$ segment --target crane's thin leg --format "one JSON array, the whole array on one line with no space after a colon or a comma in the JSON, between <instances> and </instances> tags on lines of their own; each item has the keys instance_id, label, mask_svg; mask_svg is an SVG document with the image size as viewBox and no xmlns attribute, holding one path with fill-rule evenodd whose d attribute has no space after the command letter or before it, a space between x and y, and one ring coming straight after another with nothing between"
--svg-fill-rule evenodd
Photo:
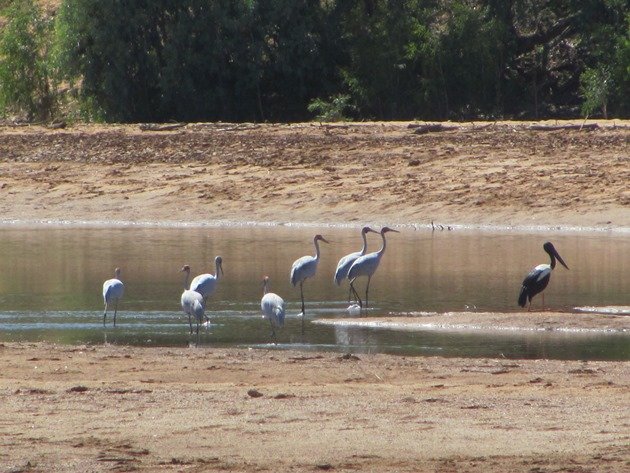
<instances>
[{"instance_id":1,"label":"crane's thin leg","mask_svg":"<svg viewBox=\"0 0 630 473\"><path fill-rule=\"evenodd\" d=\"M191 316L189 312L188 317L190 330L190 334L194 333L193 332L191 318Z\"/></svg>"},{"instance_id":2,"label":"crane's thin leg","mask_svg":"<svg viewBox=\"0 0 630 473\"><path fill-rule=\"evenodd\" d=\"M106 318L107 310L108 306L106 301L105 306L103 318L103 325L105 328L106 324Z\"/></svg>"},{"instance_id":3,"label":"crane's thin leg","mask_svg":"<svg viewBox=\"0 0 630 473\"><path fill-rule=\"evenodd\" d=\"M350 283L350 287L355 297L358 302L360 307L364 306L363 305L362 301L358 293L354 287L354 281L357 279L355 278L353 279L352 279Z\"/></svg>"},{"instance_id":4,"label":"crane's thin leg","mask_svg":"<svg viewBox=\"0 0 630 473\"><path fill-rule=\"evenodd\" d=\"M303 281L301 281L300 284L301 298L302 318L302 334L304 334L304 322L305 306L303 292Z\"/></svg>"},{"instance_id":5,"label":"crane's thin leg","mask_svg":"<svg viewBox=\"0 0 630 473\"><path fill-rule=\"evenodd\" d=\"M368 303L368 298L369 288L371 277L372 276L368 276L368 279L366 289L366 299L365 307L367 308L369 304Z\"/></svg>"},{"instance_id":6,"label":"crane's thin leg","mask_svg":"<svg viewBox=\"0 0 630 473\"><path fill-rule=\"evenodd\" d=\"M529 301L528 310L529 313L531 310L531 304L532 302L530 297Z\"/></svg>"},{"instance_id":7,"label":"crane's thin leg","mask_svg":"<svg viewBox=\"0 0 630 473\"><path fill-rule=\"evenodd\" d=\"M349 287L348 299L348 303L352 302L351 301L352 295L352 289L353 288Z\"/></svg>"},{"instance_id":8,"label":"crane's thin leg","mask_svg":"<svg viewBox=\"0 0 630 473\"><path fill-rule=\"evenodd\" d=\"M276 335L274 326L272 321L270 317L268 318L270 323L271 329L272 330L271 334L273 341L274 344L276 344Z\"/></svg>"},{"instance_id":9,"label":"crane's thin leg","mask_svg":"<svg viewBox=\"0 0 630 473\"><path fill-rule=\"evenodd\" d=\"M116 299L115 304L115 309L113 323L114 328L116 325L116 319L117 311L118 299Z\"/></svg>"}]
</instances>

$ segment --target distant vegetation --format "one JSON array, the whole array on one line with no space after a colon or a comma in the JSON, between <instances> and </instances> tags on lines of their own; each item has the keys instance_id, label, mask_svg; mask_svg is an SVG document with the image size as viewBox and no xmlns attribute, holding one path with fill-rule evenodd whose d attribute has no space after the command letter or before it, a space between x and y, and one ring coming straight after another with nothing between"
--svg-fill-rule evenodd
<instances>
[{"instance_id":1,"label":"distant vegetation","mask_svg":"<svg viewBox=\"0 0 630 473\"><path fill-rule=\"evenodd\" d=\"M0 114L32 121L59 119L115 122L208 121L257 121L433 119L558 118L585 116L630 117L630 14L627 0L167 0L136 1L102 0L64 0L44 3L33 0L0 0Z\"/></svg>"}]
</instances>

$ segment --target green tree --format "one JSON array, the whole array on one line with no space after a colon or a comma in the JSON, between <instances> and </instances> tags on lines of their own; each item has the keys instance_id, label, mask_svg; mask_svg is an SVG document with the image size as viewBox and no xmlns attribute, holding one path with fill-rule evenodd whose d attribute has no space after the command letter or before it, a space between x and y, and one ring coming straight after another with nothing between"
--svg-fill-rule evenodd
<instances>
[{"instance_id":1,"label":"green tree","mask_svg":"<svg viewBox=\"0 0 630 473\"><path fill-rule=\"evenodd\" d=\"M5 115L11 113L25 116L27 120L45 120L51 117L54 105L54 97L49 78L48 48L52 29L50 20L43 15L34 0L15 0L2 12L6 18L6 24L0 32L0 113Z\"/></svg>"},{"instance_id":2,"label":"green tree","mask_svg":"<svg viewBox=\"0 0 630 473\"><path fill-rule=\"evenodd\" d=\"M591 115L598 109L602 112L603 118L608 119L607 109L609 96L611 89L611 76L609 70L605 67L601 67L596 69L587 68L580 76L580 94L584 101L582 105L582 113L587 117Z\"/></svg>"}]
</instances>

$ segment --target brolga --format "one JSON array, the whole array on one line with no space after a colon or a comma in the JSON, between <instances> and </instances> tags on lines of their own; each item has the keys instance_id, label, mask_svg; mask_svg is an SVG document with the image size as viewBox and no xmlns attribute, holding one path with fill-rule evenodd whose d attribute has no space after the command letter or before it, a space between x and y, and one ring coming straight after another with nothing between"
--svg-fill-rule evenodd
<instances>
[{"instance_id":1,"label":"brolga","mask_svg":"<svg viewBox=\"0 0 630 473\"><path fill-rule=\"evenodd\" d=\"M302 331L304 328L304 319L305 307L303 291L303 284L306 279L315 276L320 256L319 241L329 243L321 234L316 234L313 240L316 252L315 256L306 255L300 258L295 261L292 266L290 276L290 282L294 287L299 283L300 287L301 299Z\"/></svg>"},{"instance_id":2,"label":"brolga","mask_svg":"<svg viewBox=\"0 0 630 473\"><path fill-rule=\"evenodd\" d=\"M113 325L116 326L116 319L118 302L122 298L124 291L124 286L120 278L121 268L115 268L115 278L110 279L105 281L103 285L104 312L103 319L103 326L105 326L108 307L112 302L114 305L114 314Z\"/></svg>"},{"instance_id":3,"label":"brolga","mask_svg":"<svg viewBox=\"0 0 630 473\"><path fill-rule=\"evenodd\" d=\"M222 260L222 256L215 256L215 274L202 274L194 277L190 285L190 289L199 293L202 295L205 303L210 295L216 290L220 275L223 275Z\"/></svg>"},{"instance_id":4,"label":"brolga","mask_svg":"<svg viewBox=\"0 0 630 473\"><path fill-rule=\"evenodd\" d=\"M261 309L265 317L269 320L272 331L272 336L275 342L276 334L276 328L281 328L284 326L285 314L285 303L283 299L275 293L269 292L269 277L265 276L263 280L263 296L261 300Z\"/></svg>"},{"instance_id":5,"label":"brolga","mask_svg":"<svg viewBox=\"0 0 630 473\"><path fill-rule=\"evenodd\" d=\"M205 303L202 295L196 291L188 289L188 281L190 272L190 268L188 265L184 265L180 271L185 273L184 286L180 301L182 309L188 316L189 325L191 334L193 333L192 324L192 317L195 317L196 323L196 333L199 334L199 327L205 318L208 319L205 315Z\"/></svg>"},{"instance_id":6,"label":"brolga","mask_svg":"<svg viewBox=\"0 0 630 473\"><path fill-rule=\"evenodd\" d=\"M528 311L530 311L532 298L537 294L542 293L542 307L544 311L544 291L550 280L551 273L556 265L556 259L567 269L569 269L551 242L546 242L543 246L544 251L550 256L550 264L542 264L538 265L528 273L523 281L518 300L518 305L524 308L528 301L529 303Z\"/></svg>"},{"instance_id":7,"label":"brolga","mask_svg":"<svg viewBox=\"0 0 630 473\"><path fill-rule=\"evenodd\" d=\"M334 282L340 287L342 280L346 279L350 268L355 261L366 253L367 249L367 232L379 233L367 226L362 228L361 233L363 244L361 251L351 253L341 258L338 263L334 277ZM349 289L349 300L351 296L351 292Z\"/></svg>"},{"instance_id":8,"label":"brolga","mask_svg":"<svg viewBox=\"0 0 630 473\"><path fill-rule=\"evenodd\" d=\"M363 276L367 276L368 279L365 294L365 307L368 308L369 289L371 278L377 269L381 259L386 249L386 240L385 233L390 232L400 233L398 231L387 227L383 227L380 232L382 240L382 246L378 251L367 254L360 257L353 263L348 272L348 278L350 281L350 288L362 309L364 307L363 303L354 286L354 283L357 278Z\"/></svg>"}]
</instances>

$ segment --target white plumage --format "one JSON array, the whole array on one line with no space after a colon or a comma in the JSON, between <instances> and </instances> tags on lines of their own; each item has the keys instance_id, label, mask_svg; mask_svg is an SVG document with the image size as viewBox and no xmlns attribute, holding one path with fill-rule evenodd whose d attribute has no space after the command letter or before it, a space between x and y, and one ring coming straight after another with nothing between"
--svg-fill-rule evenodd
<instances>
[{"instance_id":1,"label":"white plumage","mask_svg":"<svg viewBox=\"0 0 630 473\"><path fill-rule=\"evenodd\" d=\"M263 296L261 300L261 309L265 317L269 320L272 330L272 334L275 338L275 329L284 327L285 316L285 302L281 297L274 293L268 292L269 279L266 275L263 281Z\"/></svg>"},{"instance_id":2,"label":"white plumage","mask_svg":"<svg viewBox=\"0 0 630 473\"><path fill-rule=\"evenodd\" d=\"M192 335L192 317L194 317L196 321L196 333L199 334L199 326L206 317L205 314L205 303L203 297L199 292L188 289L188 281L190 272L190 268L188 265L184 265L180 271L185 273L184 286L184 290L182 293L180 300L182 309L188 316L190 331Z\"/></svg>"},{"instance_id":3,"label":"white plumage","mask_svg":"<svg viewBox=\"0 0 630 473\"><path fill-rule=\"evenodd\" d=\"M299 282L301 295L301 300L302 316L304 315L305 309L303 291L303 284L305 280L315 275L316 273L320 255L319 241L328 242L321 234L316 234L313 240L316 253L314 257L309 255L301 257L294 262L291 269L290 278L291 284L295 287Z\"/></svg>"},{"instance_id":4,"label":"white plumage","mask_svg":"<svg viewBox=\"0 0 630 473\"><path fill-rule=\"evenodd\" d=\"M192 324L191 317L194 317L196 321L196 333L198 333L200 324L202 324L205 317L205 310L203 298L198 292L190 290L184 290L181 296L181 303L182 309L188 316L190 328L190 333L192 333Z\"/></svg>"},{"instance_id":5,"label":"white plumage","mask_svg":"<svg viewBox=\"0 0 630 473\"><path fill-rule=\"evenodd\" d=\"M215 274L213 275L208 273L199 275L194 278L193 279L190 285L190 289L199 293L203 296L204 301L207 301L208 297L216 290L220 275L223 275L222 260L221 256L216 256L215 261Z\"/></svg>"},{"instance_id":6,"label":"white plumage","mask_svg":"<svg viewBox=\"0 0 630 473\"><path fill-rule=\"evenodd\" d=\"M365 306L368 307L368 297L370 281L372 276L378 268L381 258L385 252L386 248L386 242L385 233L390 232L399 232L388 227L383 227L380 232L382 239L382 246L378 251L367 254L357 258L350 268L347 276L350 281L350 286L351 290L357 299L361 307L363 307L363 303L354 287L354 281L359 277L364 276L368 277L365 296Z\"/></svg>"},{"instance_id":7,"label":"white plumage","mask_svg":"<svg viewBox=\"0 0 630 473\"><path fill-rule=\"evenodd\" d=\"M313 237L313 245L315 245L315 256L306 255L294 261L291 267L291 283L294 287L300 282L300 298L302 301L302 332L304 332L304 281L309 278L314 276L317 271L317 265L319 262L319 242L322 241L327 244L329 242L322 236L318 234Z\"/></svg>"},{"instance_id":8,"label":"white plumage","mask_svg":"<svg viewBox=\"0 0 630 473\"><path fill-rule=\"evenodd\" d=\"M105 326L106 317L109 304L113 302L114 304L114 320L113 325L116 326L116 318L118 301L122 298L124 291L124 286L120 279L121 268L115 268L115 278L110 279L105 281L103 285L103 296L105 308L104 307L103 326Z\"/></svg>"},{"instance_id":9,"label":"white plumage","mask_svg":"<svg viewBox=\"0 0 630 473\"><path fill-rule=\"evenodd\" d=\"M362 228L361 233L363 244L361 251L351 253L341 258L338 263L334 276L334 280L337 285L341 285L342 280L346 279L350 268L355 261L366 253L367 249L367 232L379 233L366 226Z\"/></svg>"}]
</instances>

